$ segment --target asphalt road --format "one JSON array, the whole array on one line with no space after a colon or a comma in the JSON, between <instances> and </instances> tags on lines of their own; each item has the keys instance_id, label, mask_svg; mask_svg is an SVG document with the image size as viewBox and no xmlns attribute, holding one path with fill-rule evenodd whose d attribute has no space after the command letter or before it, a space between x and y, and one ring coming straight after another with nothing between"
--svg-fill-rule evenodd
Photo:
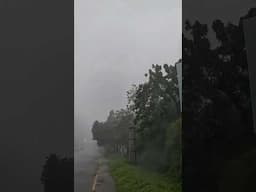
<instances>
[{"instance_id":1,"label":"asphalt road","mask_svg":"<svg viewBox=\"0 0 256 192\"><path fill-rule=\"evenodd\" d=\"M75 151L75 176L74 174L75 180L75 192L90 192L92 191L93 179L97 169L98 163L97 159L98 160L100 156L100 150L97 145L96 142L92 141L86 141L81 148L81 149Z\"/></svg>"}]
</instances>

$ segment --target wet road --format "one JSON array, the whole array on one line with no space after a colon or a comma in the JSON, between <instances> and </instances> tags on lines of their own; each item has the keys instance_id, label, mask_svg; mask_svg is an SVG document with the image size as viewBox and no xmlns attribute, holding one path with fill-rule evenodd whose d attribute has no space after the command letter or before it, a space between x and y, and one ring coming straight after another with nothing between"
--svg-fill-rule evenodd
<instances>
[{"instance_id":1,"label":"wet road","mask_svg":"<svg viewBox=\"0 0 256 192\"><path fill-rule=\"evenodd\" d=\"M92 141L86 141L80 150L75 151L75 176L74 174L75 180L75 192L91 192L92 188L93 179L97 168L97 161L100 156L100 151L98 147L97 146L96 142Z\"/></svg>"}]
</instances>

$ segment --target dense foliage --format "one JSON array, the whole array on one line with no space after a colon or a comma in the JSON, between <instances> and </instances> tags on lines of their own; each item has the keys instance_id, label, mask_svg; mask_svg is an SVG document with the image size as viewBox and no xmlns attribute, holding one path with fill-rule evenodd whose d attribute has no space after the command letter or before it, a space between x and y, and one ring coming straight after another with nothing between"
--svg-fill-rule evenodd
<instances>
[{"instance_id":1,"label":"dense foliage","mask_svg":"<svg viewBox=\"0 0 256 192\"><path fill-rule=\"evenodd\" d=\"M175 142L179 142L175 137L177 129L171 125L174 122L180 117L180 111L179 96L176 66L164 64L166 65L152 65L152 69L145 75L148 78L146 82L137 86L134 91L129 92L128 96L129 100L129 107L135 114L135 121L137 133L137 149L139 156L139 163L149 168L164 172L171 168L173 165L177 165L176 169L172 169L177 171L172 174L178 177L180 169L178 168L180 163L179 158L181 155L181 148ZM177 148L173 149L175 144ZM167 140L171 138L171 142Z\"/></svg>"}]
</instances>

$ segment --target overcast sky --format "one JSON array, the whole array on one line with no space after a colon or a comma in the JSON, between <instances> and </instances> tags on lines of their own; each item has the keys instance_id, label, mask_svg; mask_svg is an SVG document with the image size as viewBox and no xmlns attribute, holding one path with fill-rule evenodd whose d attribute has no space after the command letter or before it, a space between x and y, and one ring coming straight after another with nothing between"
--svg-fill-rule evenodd
<instances>
[{"instance_id":1,"label":"overcast sky","mask_svg":"<svg viewBox=\"0 0 256 192\"><path fill-rule=\"evenodd\" d=\"M94 120L105 120L108 114L111 109L119 109L125 106L127 102L126 97L126 91L130 88L133 83L137 84L144 81L144 75L152 64L174 64L181 56L181 0L81 0L77 0L75 7L75 101L75 109L76 131L78 127L82 128L89 129Z\"/></svg>"}]
</instances>

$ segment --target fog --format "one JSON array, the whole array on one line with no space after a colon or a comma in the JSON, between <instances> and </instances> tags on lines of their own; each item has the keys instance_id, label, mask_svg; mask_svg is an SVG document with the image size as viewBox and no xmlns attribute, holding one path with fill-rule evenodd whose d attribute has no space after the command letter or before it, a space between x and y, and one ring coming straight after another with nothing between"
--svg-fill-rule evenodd
<instances>
[{"instance_id":1,"label":"fog","mask_svg":"<svg viewBox=\"0 0 256 192\"><path fill-rule=\"evenodd\" d=\"M126 91L130 89L132 84L137 84L144 81L144 75L152 64L174 64L181 56L181 1L177 0L76 0L75 3L75 134L78 139L82 134L90 137L90 129L94 120L105 120L108 114L111 109L119 109L125 107L127 102L126 95Z\"/></svg>"}]
</instances>

